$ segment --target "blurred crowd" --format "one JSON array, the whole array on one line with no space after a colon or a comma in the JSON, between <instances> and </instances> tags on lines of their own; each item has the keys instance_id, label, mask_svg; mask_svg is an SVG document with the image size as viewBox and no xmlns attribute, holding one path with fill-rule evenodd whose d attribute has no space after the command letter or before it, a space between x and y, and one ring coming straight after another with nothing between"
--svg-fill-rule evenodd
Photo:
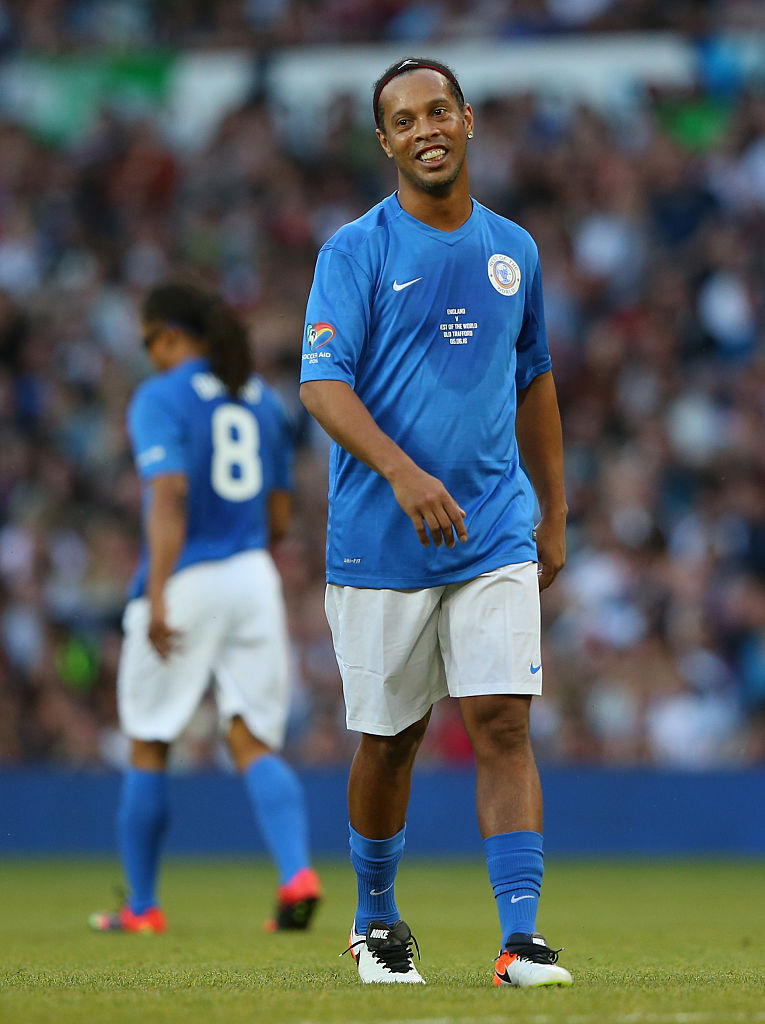
<instances>
[{"instance_id":1,"label":"blurred crowd","mask_svg":"<svg viewBox=\"0 0 765 1024\"><path fill-rule=\"evenodd\" d=\"M325 0L97 0L0 0L0 53L28 47L49 52L64 52L85 47L162 45L174 47L252 45L261 49L334 43L421 42L441 43L466 39L512 39L582 32L610 32L671 30L694 34L762 28L765 21L761 0L470 0Z\"/></svg>"},{"instance_id":2,"label":"blurred crowd","mask_svg":"<svg viewBox=\"0 0 765 1024\"><path fill-rule=\"evenodd\" d=\"M569 564L543 599L545 695L533 708L534 741L542 764L654 765L693 769L765 762L765 92L753 86L648 91L632 109L611 116L577 104L552 106L532 95L503 96L478 105L470 159L472 192L480 201L524 225L538 241L544 273L548 326L564 423L570 512ZM260 372L280 391L294 419L298 446L294 530L275 552L284 581L292 642L294 697L287 753L306 765L347 762L356 740L345 732L340 683L323 609L327 439L304 415L297 397L304 308L317 249L335 229L393 190L394 179L367 120L358 122L354 97L337 97L327 129L307 146L282 135L270 96L259 93L224 117L206 148L181 155L163 135L159 120L122 116L106 109L84 138L57 147L10 120L0 126L0 763L119 766L126 753L116 722L114 688L123 604L139 545L139 491L123 423L128 396L147 372L135 313L146 288L171 275L188 272L225 294L251 326ZM183 39L208 18L208 4L0 2L0 36L5 46L45 25L76 36L100 8L128 9ZM345 19L383 18L389 35L404 4L239 0L212 8L280 36L290 19L326 17L325 38ZM692 10L715 13L723 4L534 0L513 4L475 3L472 17L501 8L555 22L575 13L602 23L626 5L653 19ZM453 701L439 703L422 755L433 763L470 763L470 750ZM220 762L213 710L206 703L175 752L179 770ZM445 1L405 9L463 9Z\"/></svg>"}]
</instances>

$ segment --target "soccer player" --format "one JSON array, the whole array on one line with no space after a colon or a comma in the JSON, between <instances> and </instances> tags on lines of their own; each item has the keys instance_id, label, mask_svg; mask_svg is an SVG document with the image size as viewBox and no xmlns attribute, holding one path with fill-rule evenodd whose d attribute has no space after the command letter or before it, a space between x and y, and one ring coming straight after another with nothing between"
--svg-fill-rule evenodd
<instances>
[{"instance_id":1,"label":"soccer player","mask_svg":"<svg viewBox=\"0 0 765 1024\"><path fill-rule=\"evenodd\" d=\"M190 720L213 676L221 725L279 876L276 913L268 930L306 928L320 896L319 878L310 865L304 793L295 773L278 754L284 738L288 709L287 633L281 582L267 546L284 535L289 523L293 447L290 427L278 398L254 372L245 328L224 301L190 285L169 283L153 289L142 309L143 344L158 373L138 387L128 411L128 428L144 492L144 547L124 619L124 639L117 682L120 725L131 741L130 766L124 777L117 823L119 848L129 889L127 902L117 914L92 914L90 924L98 931L161 932L167 925L157 900L157 876L168 812L165 771L169 748Z\"/></svg>"},{"instance_id":2,"label":"soccer player","mask_svg":"<svg viewBox=\"0 0 765 1024\"><path fill-rule=\"evenodd\" d=\"M474 127L473 114L451 69L436 60L409 58L387 68L374 87L373 108L379 143L397 168L398 190L356 221L341 228L321 249L308 302L301 377L301 401L334 440L330 458L326 609L343 681L348 727L362 733L349 778L350 849L358 884L358 902L349 942L362 982L422 983L413 955L414 939L397 906L393 884L402 854L413 764L435 701L448 693L457 698L476 757L478 818L503 938L492 981L499 986L570 985L571 978L535 926L543 872L542 797L529 737L530 698L541 691L539 590L548 587L565 562L565 502L561 427L544 323L540 269L536 245L524 229L482 206L470 196L466 155ZM534 532L534 491L542 513Z\"/></svg>"}]
</instances>

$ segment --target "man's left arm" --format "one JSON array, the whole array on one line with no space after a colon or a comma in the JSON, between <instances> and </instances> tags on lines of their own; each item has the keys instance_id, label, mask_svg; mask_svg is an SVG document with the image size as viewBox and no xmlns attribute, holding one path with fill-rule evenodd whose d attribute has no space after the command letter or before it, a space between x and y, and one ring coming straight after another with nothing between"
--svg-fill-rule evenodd
<instances>
[{"instance_id":1,"label":"man's left arm","mask_svg":"<svg viewBox=\"0 0 765 1024\"><path fill-rule=\"evenodd\" d=\"M540 506L541 518L535 529L539 563L539 586L542 591L551 584L564 564L566 556L566 518L568 510L565 497L562 430L555 386L551 370L534 377L527 387L519 390L516 420L516 435L520 452Z\"/></svg>"}]
</instances>

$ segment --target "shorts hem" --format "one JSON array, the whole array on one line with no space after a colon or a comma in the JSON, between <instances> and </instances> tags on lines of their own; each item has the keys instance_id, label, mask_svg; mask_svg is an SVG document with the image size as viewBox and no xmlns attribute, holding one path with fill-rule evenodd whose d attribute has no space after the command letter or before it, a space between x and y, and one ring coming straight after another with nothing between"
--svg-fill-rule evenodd
<instances>
[{"instance_id":1,"label":"shorts hem","mask_svg":"<svg viewBox=\"0 0 765 1024\"><path fill-rule=\"evenodd\" d=\"M120 723L120 729L124 736L129 740L149 743L154 742L159 742L171 745L177 741L183 732L183 728L169 736L166 731L153 729L147 730L138 728L132 729Z\"/></svg>"},{"instance_id":2,"label":"shorts hem","mask_svg":"<svg viewBox=\"0 0 765 1024\"><path fill-rule=\"evenodd\" d=\"M463 692L454 692L450 691L450 696L457 698L479 696L492 696L497 695L520 696L541 696L543 691L542 680L536 681L531 685L506 686L494 688L489 687L485 688L477 688L474 690L467 689Z\"/></svg>"},{"instance_id":3,"label":"shorts hem","mask_svg":"<svg viewBox=\"0 0 765 1024\"><path fill-rule=\"evenodd\" d=\"M437 701L433 701L412 716L407 716L400 722L392 726L366 722L362 723L359 719L352 719L346 718L346 726L348 730L378 736L396 736L410 726L421 720L434 705Z\"/></svg>"},{"instance_id":4,"label":"shorts hem","mask_svg":"<svg viewBox=\"0 0 765 1024\"><path fill-rule=\"evenodd\" d=\"M218 719L219 731L224 735L231 722L235 717L241 717L247 729L255 739L275 753L280 753L284 746L286 731L286 726L272 730L271 734L261 725L256 727L252 718L246 709L241 709L232 711L227 709L224 713L219 713Z\"/></svg>"}]
</instances>

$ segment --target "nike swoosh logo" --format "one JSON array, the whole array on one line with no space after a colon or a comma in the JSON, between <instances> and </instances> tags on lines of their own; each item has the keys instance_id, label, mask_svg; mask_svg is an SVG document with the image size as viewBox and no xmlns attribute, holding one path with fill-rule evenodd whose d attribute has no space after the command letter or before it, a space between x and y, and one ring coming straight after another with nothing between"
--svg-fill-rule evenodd
<instances>
[{"instance_id":1,"label":"nike swoosh logo","mask_svg":"<svg viewBox=\"0 0 765 1024\"><path fill-rule=\"evenodd\" d=\"M393 290L397 292L401 291L415 283L422 280L422 276L400 284L394 279L393 286Z\"/></svg>"},{"instance_id":2,"label":"nike swoosh logo","mask_svg":"<svg viewBox=\"0 0 765 1024\"><path fill-rule=\"evenodd\" d=\"M523 900L529 899L533 899L535 897L532 895L522 895L520 896L513 894L510 902L513 904Z\"/></svg>"},{"instance_id":3,"label":"nike swoosh logo","mask_svg":"<svg viewBox=\"0 0 765 1024\"><path fill-rule=\"evenodd\" d=\"M387 892L394 887L392 882L387 888L379 891L375 890L374 889L370 890L370 895L374 896L378 896L383 894Z\"/></svg>"},{"instance_id":4,"label":"nike swoosh logo","mask_svg":"<svg viewBox=\"0 0 765 1024\"><path fill-rule=\"evenodd\" d=\"M530 665L529 670L531 674L537 674L541 669L541 663L535 667L531 661Z\"/></svg>"}]
</instances>

